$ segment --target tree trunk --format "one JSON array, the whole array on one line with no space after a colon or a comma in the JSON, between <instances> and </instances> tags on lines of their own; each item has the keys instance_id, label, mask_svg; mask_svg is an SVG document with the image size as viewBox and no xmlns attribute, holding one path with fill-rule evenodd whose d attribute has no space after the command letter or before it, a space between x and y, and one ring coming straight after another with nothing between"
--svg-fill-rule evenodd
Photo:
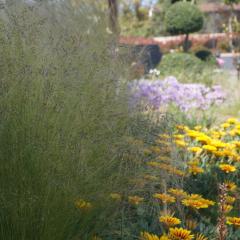
<instances>
[{"instance_id":1,"label":"tree trunk","mask_svg":"<svg viewBox=\"0 0 240 240\"><path fill-rule=\"evenodd\" d=\"M188 52L189 46L189 34L186 34L186 35L183 45L183 50L184 52Z\"/></svg>"},{"instance_id":2,"label":"tree trunk","mask_svg":"<svg viewBox=\"0 0 240 240\"><path fill-rule=\"evenodd\" d=\"M234 15L234 10L233 5L229 6L231 7L230 18L229 16L228 24L229 42L230 49L232 53L234 52L233 41L233 27L232 29L233 25L232 27Z\"/></svg>"},{"instance_id":3,"label":"tree trunk","mask_svg":"<svg viewBox=\"0 0 240 240\"><path fill-rule=\"evenodd\" d=\"M118 18L118 5L117 0L108 0L109 11L110 27L112 32L117 34L119 33Z\"/></svg>"}]
</instances>

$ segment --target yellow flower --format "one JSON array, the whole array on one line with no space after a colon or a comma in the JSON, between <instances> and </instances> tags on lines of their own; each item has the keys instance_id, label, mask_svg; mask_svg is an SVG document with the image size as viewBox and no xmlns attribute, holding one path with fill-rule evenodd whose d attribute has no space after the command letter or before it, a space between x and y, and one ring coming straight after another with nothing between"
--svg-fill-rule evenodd
<instances>
[{"instance_id":1,"label":"yellow flower","mask_svg":"<svg viewBox=\"0 0 240 240\"><path fill-rule=\"evenodd\" d=\"M227 149L227 148L222 151L222 152L224 156L226 156L231 157L235 155L235 154L231 149Z\"/></svg>"},{"instance_id":2,"label":"yellow flower","mask_svg":"<svg viewBox=\"0 0 240 240\"><path fill-rule=\"evenodd\" d=\"M189 152L198 153L198 154L201 153L202 149L203 148L197 147L189 147L188 150Z\"/></svg>"},{"instance_id":3,"label":"yellow flower","mask_svg":"<svg viewBox=\"0 0 240 240\"><path fill-rule=\"evenodd\" d=\"M112 199L119 201L121 200L121 195L117 193L111 193L110 196Z\"/></svg>"},{"instance_id":4,"label":"yellow flower","mask_svg":"<svg viewBox=\"0 0 240 240\"><path fill-rule=\"evenodd\" d=\"M171 158L167 156L159 156L155 159L158 160L163 161L167 161L167 162L171 160Z\"/></svg>"},{"instance_id":5,"label":"yellow flower","mask_svg":"<svg viewBox=\"0 0 240 240\"><path fill-rule=\"evenodd\" d=\"M228 164L221 164L220 163L219 168L226 173L235 172L236 171L236 167L232 165Z\"/></svg>"},{"instance_id":6,"label":"yellow flower","mask_svg":"<svg viewBox=\"0 0 240 240\"><path fill-rule=\"evenodd\" d=\"M223 151L214 151L213 154L217 157L221 157L225 156L225 152Z\"/></svg>"},{"instance_id":7,"label":"yellow flower","mask_svg":"<svg viewBox=\"0 0 240 240\"><path fill-rule=\"evenodd\" d=\"M227 189L227 190L232 192L236 190L237 186L234 182L229 181L225 181L224 183Z\"/></svg>"},{"instance_id":8,"label":"yellow flower","mask_svg":"<svg viewBox=\"0 0 240 240\"><path fill-rule=\"evenodd\" d=\"M179 130L183 130L188 129L188 127L183 125L178 125L175 127Z\"/></svg>"},{"instance_id":9,"label":"yellow flower","mask_svg":"<svg viewBox=\"0 0 240 240\"><path fill-rule=\"evenodd\" d=\"M166 216L161 216L159 219L159 221L165 224L166 226L171 227L177 225L179 225L181 223L180 219L177 218L169 215L164 215Z\"/></svg>"},{"instance_id":10,"label":"yellow flower","mask_svg":"<svg viewBox=\"0 0 240 240\"><path fill-rule=\"evenodd\" d=\"M240 227L240 218L238 217L227 217L227 224L232 225L239 227Z\"/></svg>"},{"instance_id":11,"label":"yellow flower","mask_svg":"<svg viewBox=\"0 0 240 240\"><path fill-rule=\"evenodd\" d=\"M129 203L133 204L134 205L139 205L144 199L144 198L137 196L129 196L128 199Z\"/></svg>"},{"instance_id":12,"label":"yellow flower","mask_svg":"<svg viewBox=\"0 0 240 240\"><path fill-rule=\"evenodd\" d=\"M189 166L195 166L199 165L200 161L199 163L199 159L194 159L190 161L187 163Z\"/></svg>"},{"instance_id":13,"label":"yellow flower","mask_svg":"<svg viewBox=\"0 0 240 240\"><path fill-rule=\"evenodd\" d=\"M180 146L178 147L183 147L187 146L187 143L183 140L175 140L176 145Z\"/></svg>"},{"instance_id":14,"label":"yellow flower","mask_svg":"<svg viewBox=\"0 0 240 240\"><path fill-rule=\"evenodd\" d=\"M160 240L170 240L167 235L162 235L160 238Z\"/></svg>"},{"instance_id":15,"label":"yellow flower","mask_svg":"<svg viewBox=\"0 0 240 240\"><path fill-rule=\"evenodd\" d=\"M152 167L161 167L160 163L152 161L151 161L146 164Z\"/></svg>"},{"instance_id":16,"label":"yellow flower","mask_svg":"<svg viewBox=\"0 0 240 240\"><path fill-rule=\"evenodd\" d=\"M218 148L223 148L227 146L227 144L219 140L212 140L210 143L210 145L215 147Z\"/></svg>"},{"instance_id":17,"label":"yellow flower","mask_svg":"<svg viewBox=\"0 0 240 240\"><path fill-rule=\"evenodd\" d=\"M209 145L204 145L202 148L207 151L209 152L213 152L218 150L217 149L215 146Z\"/></svg>"},{"instance_id":18,"label":"yellow flower","mask_svg":"<svg viewBox=\"0 0 240 240\"><path fill-rule=\"evenodd\" d=\"M195 194L191 194L191 195L186 198L187 199L182 200L182 204L188 207L197 208L195 209L208 208L210 206L211 206L215 204L213 201L206 199L204 199L201 195Z\"/></svg>"},{"instance_id":19,"label":"yellow flower","mask_svg":"<svg viewBox=\"0 0 240 240\"><path fill-rule=\"evenodd\" d=\"M167 191L170 193L175 197L178 198L183 198L187 197L188 194L183 190L181 189L171 188Z\"/></svg>"},{"instance_id":20,"label":"yellow flower","mask_svg":"<svg viewBox=\"0 0 240 240\"><path fill-rule=\"evenodd\" d=\"M160 154L161 153L161 149L157 146L154 146L150 147L150 149L153 153Z\"/></svg>"},{"instance_id":21,"label":"yellow flower","mask_svg":"<svg viewBox=\"0 0 240 240\"><path fill-rule=\"evenodd\" d=\"M233 208L233 206L228 204L224 204L222 207L223 212L225 213L229 213Z\"/></svg>"},{"instance_id":22,"label":"yellow flower","mask_svg":"<svg viewBox=\"0 0 240 240\"><path fill-rule=\"evenodd\" d=\"M200 131L202 128L202 126L198 125L193 128L197 131Z\"/></svg>"},{"instance_id":23,"label":"yellow flower","mask_svg":"<svg viewBox=\"0 0 240 240\"><path fill-rule=\"evenodd\" d=\"M232 143L238 148L240 148L240 141L233 141Z\"/></svg>"},{"instance_id":24,"label":"yellow flower","mask_svg":"<svg viewBox=\"0 0 240 240\"><path fill-rule=\"evenodd\" d=\"M143 240L160 240L160 239L157 235L146 232L141 232L141 236L140 239Z\"/></svg>"},{"instance_id":25,"label":"yellow flower","mask_svg":"<svg viewBox=\"0 0 240 240\"><path fill-rule=\"evenodd\" d=\"M194 175L200 174L204 172L203 168L199 167L195 165L191 165L191 167L190 165L188 171L189 169L189 173L192 173Z\"/></svg>"},{"instance_id":26,"label":"yellow flower","mask_svg":"<svg viewBox=\"0 0 240 240\"><path fill-rule=\"evenodd\" d=\"M186 219L185 224L188 229L193 230L198 226L198 222L196 220L190 219Z\"/></svg>"},{"instance_id":27,"label":"yellow flower","mask_svg":"<svg viewBox=\"0 0 240 240\"><path fill-rule=\"evenodd\" d=\"M194 139L195 138L202 136L203 134L197 131L193 130L188 130L186 134L188 136Z\"/></svg>"},{"instance_id":28,"label":"yellow flower","mask_svg":"<svg viewBox=\"0 0 240 240\"><path fill-rule=\"evenodd\" d=\"M233 204L236 200L236 198L231 196L226 196L226 203L229 204Z\"/></svg>"},{"instance_id":29,"label":"yellow flower","mask_svg":"<svg viewBox=\"0 0 240 240\"><path fill-rule=\"evenodd\" d=\"M181 228L170 228L169 236L168 236L170 240L190 240L194 238L194 235L191 234L191 231Z\"/></svg>"},{"instance_id":30,"label":"yellow flower","mask_svg":"<svg viewBox=\"0 0 240 240\"><path fill-rule=\"evenodd\" d=\"M238 123L238 119L236 118L229 118L229 120L228 118L226 122L230 124L234 124Z\"/></svg>"},{"instance_id":31,"label":"yellow flower","mask_svg":"<svg viewBox=\"0 0 240 240\"><path fill-rule=\"evenodd\" d=\"M82 199L77 199L75 202L75 207L82 210L88 210L92 208L92 204L91 203L86 201Z\"/></svg>"},{"instance_id":32,"label":"yellow flower","mask_svg":"<svg viewBox=\"0 0 240 240\"><path fill-rule=\"evenodd\" d=\"M224 123L220 125L222 126L221 127L225 129L230 127L230 124L228 123Z\"/></svg>"},{"instance_id":33,"label":"yellow flower","mask_svg":"<svg viewBox=\"0 0 240 240\"><path fill-rule=\"evenodd\" d=\"M202 143L203 144L208 144L211 140L211 138L205 135L204 136L200 136L196 138L197 141Z\"/></svg>"},{"instance_id":34,"label":"yellow flower","mask_svg":"<svg viewBox=\"0 0 240 240\"><path fill-rule=\"evenodd\" d=\"M183 171L178 169L174 167L173 166L170 170L169 168L169 173L176 174L174 175L180 176L184 176L185 174Z\"/></svg>"},{"instance_id":35,"label":"yellow flower","mask_svg":"<svg viewBox=\"0 0 240 240\"><path fill-rule=\"evenodd\" d=\"M144 179L152 181L154 181L158 180L158 177L151 175L148 174L144 176Z\"/></svg>"},{"instance_id":36,"label":"yellow flower","mask_svg":"<svg viewBox=\"0 0 240 240\"><path fill-rule=\"evenodd\" d=\"M184 135L180 134L176 134L172 136L177 140L183 140L184 139Z\"/></svg>"},{"instance_id":37,"label":"yellow flower","mask_svg":"<svg viewBox=\"0 0 240 240\"><path fill-rule=\"evenodd\" d=\"M175 201L175 197L172 196L168 194L162 193L163 194L157 193L156 193L152 196L155 198L160 200L164 203L174 203Z\"/></svg>"},{"instance_id":38,"label":"yellow flower","mask_svg":"<svg viewBox=\"0 0 240 240\"><path fill-rule=\"evenodd\" d=\"M238 131L234 129L229 131L229 135L233 137L237 135Z\"/></svg>"},{"instance_id":39,"label":"yellow flower","mask_svg":"<svg viewBox=\"0 0 240 240\"><path fill-rule=\"evenodd\" d=\"M198 233L195 238L195 240L207 240L209 239L202 234Z\"/></svg>"},{"instance_id":40,"label":"yellow flower","mask_svg":"<svg viewBox=\"0 0 240 240\"><path fill-rule=\"evenodd\" d=\"M222 135L221 132L217 131L211 131L210 136L215 139L220 139Z\"/></svg>"},{"instance_id":41,"label":"yellow flower","mask_svg":"<svg viewBox=\"0 0 240 240\"><path fill-rule=\"evenodd\" d=\"M159 144L162 145L160 144L165 145L170 145L170 142L169 142L165 140L158 139L154 142L157 144Z\"/></svg>"},{"instance_id":42,"label":"yellow flower","mask_svg":"<svg viewBox=\"0 0 240 240\"><path fill-rule=\"evenodd\" d=\"M198 209L204 208L208 208L208 206L205 202L204 204L201 200L183 199L185 200L182 200L182 204L188 207L190 207Z\"/></svg>"},{"instance_id":43,"label":"yellow flower","mask_svg":"<svg viewBox=\"0 0 240 240\"><path fill-rule=\"evenodd\" d=\"M171 138L169 134L159 134L159 137L165 139L170 139Z\"/></svg>"},{"instance_id":44,"label":"yellow flower","mask_svg":"<svg viewBox=\"0 0 240 240\"><path fill-rule=\"evenodd\" d=\"M91 239L94 240L101 240L103 239L97 236L95 236Z\"/></svg>"}]
</instances>

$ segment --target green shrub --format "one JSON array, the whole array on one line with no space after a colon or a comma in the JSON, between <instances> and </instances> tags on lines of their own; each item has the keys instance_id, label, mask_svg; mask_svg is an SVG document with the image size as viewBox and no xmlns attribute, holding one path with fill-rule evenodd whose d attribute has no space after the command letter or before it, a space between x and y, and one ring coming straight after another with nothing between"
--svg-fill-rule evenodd
<instances>
[{"instance_id":1,"label":"green shrub","mask_svg":"<svg viewBox=\"0 0 240 240\"><path fill-rule=\"evenodd\" d=\"M164 77L169 76L174 76L181 82L190 82L188 83L197 82L204 83L208 85L211 85L215 80L215 75L213 72L214 67L215 69L215 64L209 64L207 61L206 63L202 61L194 55L189 53L171 53L163 56L163 58L158 66L158 70L160 70L160 75Z\"/></svg>"},{"instance_id":2,"label":"green shrub","mask_svg":"<svg viewBox=\"0 0 240 240\"><path fill-rule=\"evenodd\" d=\"M202 61L195 56L191 54L185 53L171 53L163 56L163 58L159 66L159 69L162 73L167 74L171 74L169 73L174 72L172 73L183 70L188 71L190 70L194 72L200 72L202 71L204 66L203 65Z\"/></svg>"},{"instance_id":3,"label":"green shrub","mask_svg":"<svg viewBox=\"0 0 240 240\"><path fill-rule=\"evenodd\" d=\"M165 15L165 20L164 18L165 23L166 31L174 35L182 34L186 34L186 38L184 47L186 51L188 47L188 34L199 31L203 26L203 15L199 9L194 5L190 3L186 2L178 2L169 7Z\"/></svg>"},{"instance_id":4,"label":"green shrub","mask_svg":"<svg viewBox=\"0 0 240 240\"><path fill-rule=\"evenodd\" d=\"M194 5L190 3L184 2L178 2L174 4L168 9L168 10L165 16L165 22L167 31L172 34L187 34L198 31L202 28L203 24L203 16L199 9Z\"/></svg>"},{"instance_id":5,"label":"green shrub","mask_svg":"<svg viewBox=\"0 0 240 240\"><path fill-rule=\"evenodd\" d=\"M201 47L199 48L194 50L195 54L195 56L202 60L202 61L206 61L210 60L213 56L212 52L208 49L203 47Z\"/></svg>"}]
</instances>

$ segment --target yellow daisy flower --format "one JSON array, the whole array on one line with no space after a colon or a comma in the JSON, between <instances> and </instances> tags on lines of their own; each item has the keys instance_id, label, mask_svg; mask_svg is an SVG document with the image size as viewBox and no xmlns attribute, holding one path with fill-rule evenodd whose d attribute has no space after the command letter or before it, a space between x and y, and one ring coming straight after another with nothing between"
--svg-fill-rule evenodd
<instances>
[{"instance_id":1,"label":"yellow daisy flower","mask_svg":"<svg viewBox=\"0 0 240 240\"><path fill-rule=\"evenodd\" d=\"M184 191L184 190L176 188L171 188L167 191L170 193L175 197L178 198L184 198L188 196L187 192Z\"/></svg>"},{"instance_id":2,"label":"yellow daisy flower","mask_svg":"<svg viewBox=\"0 0 240 240\"><path fill-rule=\"evenodd\" d=\"M176 145L180 147L184 147L188 145L187 144L184 140L176 140L174 141Z\"/></svg>"},{"instance_id":3,"label":"yellow daisy flower","mask_svg":"<svg viewBox=\"0 0 240 240\"><path fill-rule=\"evenodd\" d=\"M226 196L226 203L229 204L233 204L236 200L236 198L231 196Z\"/></svg>"},{"instance_id":4,"label":"yellow daisy flower","mask_svg":"<svg viewBox=\"0 0 240 240\"><path fill-rule=\"evenodd\" d=\"M188 172L194 175L200 174L204 172L204 169L195 165L190 165L188 169L190 171Z\"/></svg>"},{"instance_id":5,"label":"yellow daisy flower","mask_svg":"<svg viewBox=\"0 0 240 240\"><path fill-rule=\"evenodd\" d=\"M112 199L119 201L121 200L121 195L118 193L111 193L110 196Z\"/></svg>"},{"instance_id":6,"label":"yellow daisy flower","mask_svg":"<svg viewBox=\"0 0 240 240\"><path fill-rule=\"evenodd\" d=\"M228 204L225 204L221 207L224 209L222 209L224 213L229 213L233 208L233 206Z\"/></svg>"},{"instance_id":7,"label":"yellow daisy flower","mask_svg":"<svg viewBox=\"0 0 240 240\"><path fill-rule=\"evenodd\" d=\"M229 128L231 125L228 123L224 123L220 125L222 126L221 127L225 129Z\"/></svg>"},{"instance_id":8,"label":"yellow daisy flower","mask_svg":"<svg viewBox=\"0 0 240 240\"><path fill-rule=\"evenodd\" d=\"M225 181L224 183L228 191L234 192L236 190L237 186L234 182L229 181Z\"/></svg>"},{"instance_id":9,"label":"yellow daisy flower","mask_svg":"<svg viewBox=\"0 0 240 240\"><path fill-rule=\"evenodd\" d=\"M240 227L240 218L238 217L227 217L227 222L225 222L229 225L233 225L239 227Z\"/></svg>"},{"instance_id":10,"label":"yellow daisy flower","mask_svg":"<svg viewBox=\"0 0 240 240\"><path fill-rule=\"evenodd\" d=\"M194 235L191 234L191 231L181 228L170 228L169 232L169 236L168 236L170 240L190 240L194 238Z\"/></svg>"},{"instance_id":11,"label":"yellow daisy flower","mask_svg":"<svg viewBox=\"0 0 240 240\"><path fill-rule=\"evenodd\" d=\"M203 147L202 148L207 151L209 152L213 152L218 150L217 149L215 146L209 145L203 145Z\"/></svg>"},{"instance_id":12,"label":"yellow daisy flower","mask_svg":"<svg viewBox=\"0 0 240 240\"><path fill-rule=\"evenodd\" d=\"M196 153L197 154L198 152L198 154L201 153L202 149L203 148L197 147L189 147L188 150L189 152Z\"/></svg>"},{"instance_id":13,"label":"yellow daisy flower","mask_svg":"<svg viewBox=\"0 0 240 240\"><path fill-rule=\"evenodd\" d=\"M208 208L209 206L213 206L215 204L213 201L206 199L204 199L201 195L195 194L191 194L190 196L185 199L182 200L182 204L188 207L197 208L195 209Z\"/></svg>"},{"instance_id":14,"label":"yellow daisy flower","mask_svg":"<svg viewBox=\"0 0 240 240\"><path fill-rule=\"evenodd\" d=\"M164 215L166 216L161 216L159 219L159 221L165 224L166 226L171 227L177 225L179 225L181 223L180 219L177 218L169 215Z\"/></svg>"},{"instance_id":15,"label":"yellow daisy flower","mask_svg":"<svg viewBox=\"0 0 240 240\"><path fill-rule=\"evenodd\" d=\"M226 173L236 172L234 171L236 171L236 167L232 165L228 164L221 164L220 163L219 168Z\"/></svg>"},{"instance_id":16,"label":"yellow daisy flower","mask_svg":"<svg viewBox=\"0 0 240 240\"><path fill-rule=\"evenodd\" d=\"M75 202L75 207L82 210L90 210L92 208L92 204L91 203L86 201L82 199L77 199Z\"/></svg>"},{"instance_id":17,"label":"yellow daisy flower","mask_svg":"<svg viewBox=\"0 0 240 240\"><path fill-rule=\"evenodd\" d=\"M162 194L160 193L156 193L152 196L155 198L160 200L164 203L174 203L176 201L175 197L172 196L168 194L162 193Z\"/></svg>"},{"instance_id":18,"label":"yellow daisy flower","mask_svg":"<svg viewBox=\"0 0 240 240\"><path fill-rule=\"evenodd\" d=\"M144 199L144 198L137 196L129 196L128 198L128 202L134 205L139 205Z\"/></svg>"},{"instance_id":19,"label":"yellow daisy flower","mask_svg":"<svg viewBox=\"0 0 240 240\"><path fill-rule=\"evenodd\" d=\"M238 119L236 118L229 118L229 120L228 118L226 122L230 124L234 124L238 123Z\"/></svg>"},{"instance_id":20,"label":"yellow daisy flower","mask_svg":"<svg viewBox=\"0 0 240 240\"><path fill-rule=\"evenodd\" d=\"M157 235L146 232L142 232L140 236L140 239L143 240L160 240L160 239Z\"/></svg>"},{"instance_id":21,"label":"yellow daisy flower","mask_svg":"<svg viewBox=\"0 0 240 240\"><path fill-rule=\"evenodd\" d=\"M167 235L162 235L160 238L160 240L170 240Z\"/></svg>"},{"instance_id":22,"label":"yellow daisy flower","mask_svg":"<svg viewBox=\"0 0 240 240\"><path fill-rule=\"evenodd\" d=\"M209 239L202 234L198 233L195 238L195 240L207 240Z\"/></svg>"}]
</instances>

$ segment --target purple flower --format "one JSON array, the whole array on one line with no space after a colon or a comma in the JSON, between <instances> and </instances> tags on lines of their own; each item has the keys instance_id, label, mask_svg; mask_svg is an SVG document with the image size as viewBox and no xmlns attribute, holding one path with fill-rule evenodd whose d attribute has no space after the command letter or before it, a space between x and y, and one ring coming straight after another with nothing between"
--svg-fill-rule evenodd
<instances>
[{"instance_id":1,"label":"purple flower","mask_svg":"<svg viewBox=\"0 0 240 240\"><path fill-rule=\"evenodd\" d=\"M130 86L132 94L132 103L143 103L148 106L157 109L161 107L165 107L171 104L175 105L182 111L187 112L192 109L196 109L205 110L212 106L216 104L221 104L225 100L226 96L221 87L217 85L210 88L202 84L195 83L189 84L180 83L176 78L171 76L163 80L156 80L154 81L142 79L133 81Z\"/></svg>"}]
</instances>

